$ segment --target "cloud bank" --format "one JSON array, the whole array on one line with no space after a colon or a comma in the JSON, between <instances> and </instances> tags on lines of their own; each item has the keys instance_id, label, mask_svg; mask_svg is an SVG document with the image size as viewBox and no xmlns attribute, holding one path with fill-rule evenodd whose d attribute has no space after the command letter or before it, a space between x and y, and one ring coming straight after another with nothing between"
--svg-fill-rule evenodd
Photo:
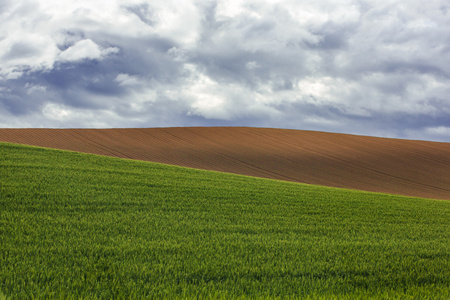
<instances>
[{"instance_id":1,"label":"cloud bank","mask_svg":"<svg viewBox=\"0 0 450 300\"><path fill-rule=\"evenodd\" d=\"M0 127L95 127L228 126L254 126L318 130L393 137L450 141L450 5L444 0L410 1L339 0L297 1L286 0L214 1L104 1L6 0L0 6Z\"/></svg>"}]
</instances>

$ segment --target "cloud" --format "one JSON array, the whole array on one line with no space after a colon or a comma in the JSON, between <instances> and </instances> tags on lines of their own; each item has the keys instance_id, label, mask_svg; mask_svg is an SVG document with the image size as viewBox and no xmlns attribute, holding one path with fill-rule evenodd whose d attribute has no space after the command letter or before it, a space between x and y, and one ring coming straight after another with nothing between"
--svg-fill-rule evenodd
<instances>
[{"instance_id":1,"label":"cloud","mask_svg":"<svg viewBox=\"0 0 450 300\"><path fill-rule=\"evenodd\" d=\"M122 74L118 74L115 80L115 81L119 83L120 86L138 86L142 84L142 83L141 79L137 76L133 76L128 74L126 74L120 73Z\"/></svg>"},{"instance_id":2,"label":"cloud","mask_svg":"<svg viewBox=\"0 0 450 300\"><path fill-rule=\"evenodd\" d=\"M118 53L119 49L114 47L110 47L106 49L102 49L90 39L86 39L78 42L64 51L60 52L58 57L58 61L67 62L74 62L79 61L85 59L102 59L106 56L110 54Z\"/></svg>"},{"instance_id":3,"label":"cloud","mask_svg":"<svg viewBox=\"0 0 450 300\"><path fill-rule=\"evenodd\" d=\"M450 109L448 96L450 92L450 6L443 0L401 2L397 0L380 2L372 0L268 1L257 0L243 1L153 1L141 0L89 1L24 0L20 1L3 1L0 8L0 127L112 127L222 125L262 126L319 130L386 136L450 141Z\"/></svg>"}]
</instances>

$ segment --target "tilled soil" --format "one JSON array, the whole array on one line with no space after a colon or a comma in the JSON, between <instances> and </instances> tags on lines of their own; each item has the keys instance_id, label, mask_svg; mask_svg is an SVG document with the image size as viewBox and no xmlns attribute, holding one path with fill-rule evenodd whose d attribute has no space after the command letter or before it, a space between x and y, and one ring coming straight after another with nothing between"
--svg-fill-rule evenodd
<instances>
[{"instance_id":1,"label":"tilled soil","mask_svg":"<svg viewBox=\"0 0 450 300\"><path fill-rule=\"evenodd\" d=\"M0 141L76 151L132 159L150 161L195 168L320 185L420 197L450 200L450 143L444 143L382 138L310 131L279 129L236 127L181 127L176 128L102 129L0 129Z\"/></svg>"}]
</instances>

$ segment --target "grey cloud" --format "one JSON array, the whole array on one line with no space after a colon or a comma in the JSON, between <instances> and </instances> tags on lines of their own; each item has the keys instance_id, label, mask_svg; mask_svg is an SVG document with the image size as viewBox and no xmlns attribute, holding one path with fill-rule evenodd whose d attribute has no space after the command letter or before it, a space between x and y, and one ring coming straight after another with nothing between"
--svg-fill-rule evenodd
<instances>
[{"instance_id":1,"label":"grey cloud","mask_svg":"<svg viewBox=\"0 0 450 300\"><path fill-rule=\"evenodd\" d=\"M7 60L11 59L31 57L39 53L39 52L40 51L31 45L21 42L19 42L12 45L8 52L3 55L2 58L3 59Z\"/></svg>"},{"instance_id":2,"label":"grey cloud","mask_svg":"<svg viewBox=\"0 0 450 300\"><path fill-rule=\"evenodd\" d=\"M337 50L344 50L348 47L349 39L351 36L358 28L357 24L352 23L348 24L339 24L331 21L324 23L320 28L316 28L311 32L315 35L319 37L319 43L307 43L307 45L313 49L318 50L328 51Z\"/></svg>"},{"instance_id":3,"label":"grey cloud","mask_svg":"<svg viewBox=\"0 0 450 300\"><path fill-rule=\"evenodd\" d=\"M27 93L27 82L23 80L9 81L7 87L3 87L0 91L0 105L3 112L20 118L41 109L43 103L43 99L35 98L31 102L30 100L33 96Z\"/></svg>"},{"instance_id":4,"label":"grey cloud","mask_svg":"<svg viewBox=\"0 0 450 300\"><path fill-rule=\"evenodd\" d=\"M391 113L382 113L375 111L369 111L366 116L356 115L345 112L341 106L308 104L302 103L294 103L280 106L278 109L285 112L283 116L285 127L290 128L300 125L304 129L329 131L356 134L365 134L365 132L370 131L375 135L379 136L397 138L418 138L411 134L411 131L415 134L420 133L429 138L440 141L447 141L446 136L439 136L436 134L432 137L423 133L424 128L432 128L447 127L450 121L449 106L446 105L446 112L431 115L423 113L411 114L401 112Z\"/></svg>"},{"instance_id":5,"label":"grey cloud","mask_svg":"<svg viewBox=\"0 0 450 300\"><path fill-rule=\"evenodd\" d=\"M134 14L144 23L150 26L152 26L156 24L157 20L157 18L153 10L149 5L148 3L141 3L143 4L125 6L125 9L130 12Z\"/></svg>"}]
</instances>

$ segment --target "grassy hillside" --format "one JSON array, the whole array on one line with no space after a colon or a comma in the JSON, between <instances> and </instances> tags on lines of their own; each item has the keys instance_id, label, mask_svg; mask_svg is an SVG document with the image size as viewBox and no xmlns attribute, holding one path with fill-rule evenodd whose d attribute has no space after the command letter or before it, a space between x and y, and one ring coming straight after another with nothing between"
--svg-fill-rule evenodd
<instances>
[{"instance_id":1,"label":"grassy hillside","mask_svg":"<svg viewBox=\"0 0 450 300\"><path fill-rule=\"evenodd\" d=\"M191 298L283 297L342 298L406 298L411 297L450 298L450 202L343 190L276 181L70 152L0 143L0 295L14 298L137 298L144 297Z\"/></svg>"}]
</instances>

